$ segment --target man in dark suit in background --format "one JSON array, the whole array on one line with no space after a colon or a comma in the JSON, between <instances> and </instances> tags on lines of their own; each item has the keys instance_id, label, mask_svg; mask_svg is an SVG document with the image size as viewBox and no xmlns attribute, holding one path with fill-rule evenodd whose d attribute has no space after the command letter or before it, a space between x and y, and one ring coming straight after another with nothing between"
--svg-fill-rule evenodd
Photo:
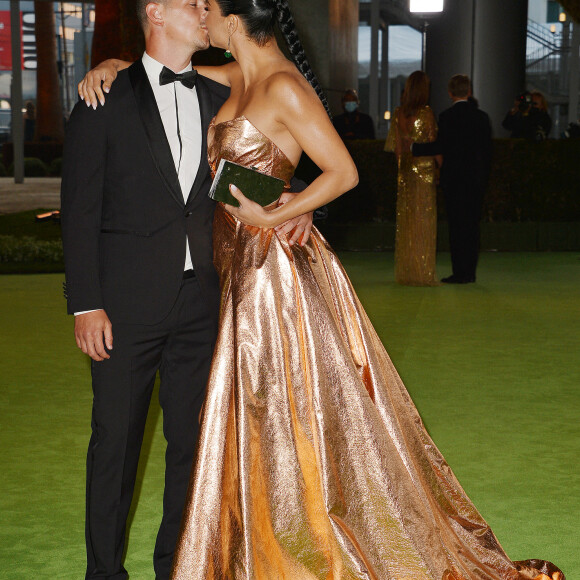
<instances>
[{"instance_id":1,"label":"man in dark suit in background","mask_svg":"<svg viewBox=\"0 0 580 580\"><path fill-rule=\"evenodd\" d=\"M147 40L144 57L119 74L104 107L91 108L79 101L70 116L65 145L61 204L68 312L75 315L75 336L78 346L91 357L93 393L92 431L87 460L86 534L87 560L86 579L124 580L129 576L122 563L127 518L131 504L145 423L157 370L161 376L160 401L163 411L163 428L167 443L163 515L155 546L154 565L157 580L169 579L199 428L198 423L217 331L219 300L218 278L213 266L212 227L215 202L207 196L211 183L206 144L207 126L229 94L230 90L190 70L192 53L209 47L205 2L192 3L185 0L164 0L158 3L138 0L137 9Z\"/></svg>"},{"instance_id":2,"label":"man in dark suit in background","mask_svg":"<svg viewBox=\"0 0 580 580\"><path fill-rule=\"evenodd\" d=\"M448 83L449 95L453 102L452 106L440 114L438 136L435 142L422 144L414 143L411 148L414 156L442 154L441 183L444 195L448 222L450 247L452 264L452 275L442 279L442 282L459 284L475 282L479 248L481 208L489 174L491 159L491 125L488 115L479 109L472 96L470 79L464 75L454 75Z\"/></svg>"}]
</instances>

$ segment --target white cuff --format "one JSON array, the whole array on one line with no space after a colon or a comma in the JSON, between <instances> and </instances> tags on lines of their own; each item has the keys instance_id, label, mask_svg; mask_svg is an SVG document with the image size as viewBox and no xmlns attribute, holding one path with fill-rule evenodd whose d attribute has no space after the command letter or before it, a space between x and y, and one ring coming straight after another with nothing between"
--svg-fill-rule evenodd
<instances>
[{"instance_id":1,"label":"white cuff","mask_svg":"<svg viewBox=\"0 0 580 580\"><path fill-rule=\"evenodd\" d=\"M74 316L76 316L84 314L101 310L104 310L102 309L94 309L92 310L77 312L74 313Z\"/></svg>"}]
</instances>

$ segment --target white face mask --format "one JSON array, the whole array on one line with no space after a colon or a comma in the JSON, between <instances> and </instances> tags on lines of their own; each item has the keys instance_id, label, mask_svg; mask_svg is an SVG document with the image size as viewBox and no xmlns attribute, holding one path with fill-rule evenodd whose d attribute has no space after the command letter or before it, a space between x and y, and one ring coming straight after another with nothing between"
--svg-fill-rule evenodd
<instances>
[{"instance_id":1,"label":"white face mask","mask_svg":"<svg viewBox=\"0 0 580 580\"><path fill-rule=\"evenodd\" d=\"M344 103L344 107L347 113L352 113L356 111L358 107L358 103L355 101L348 101Z\"/></svg>"}]
</instances>

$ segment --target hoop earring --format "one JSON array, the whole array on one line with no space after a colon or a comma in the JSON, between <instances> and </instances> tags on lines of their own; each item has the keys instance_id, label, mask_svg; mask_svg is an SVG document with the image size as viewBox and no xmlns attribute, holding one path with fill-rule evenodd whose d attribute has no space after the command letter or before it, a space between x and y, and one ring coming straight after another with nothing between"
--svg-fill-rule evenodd
<instances>
[{"instance_id":1,"label":"hoop earring","mask_svg":"<svg viewBox=\"0 0 580 580\"><path fill-rule=\"evenodd\" d=\"M224 53L224 56L229 59L230 58L232 57L232 54L230 50L230 46L231 34L228 38L228 44L227 48Z\"/></svg>"}]
</instances>

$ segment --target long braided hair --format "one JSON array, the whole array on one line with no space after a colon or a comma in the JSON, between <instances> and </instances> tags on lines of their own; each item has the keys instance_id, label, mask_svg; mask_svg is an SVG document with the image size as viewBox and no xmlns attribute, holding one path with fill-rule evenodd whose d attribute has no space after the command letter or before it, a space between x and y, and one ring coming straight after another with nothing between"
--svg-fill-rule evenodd
<instances>
[{"instance_id":1,"label":"long braided hair","mask_svg":"<svg viewBox=\"0 0 580 580\"><path fill-rule=\"evenodd\" d=\"M274 35L274 29L277 22L293 60L299 70L313 88L324 106L329 116L331 116L327 100L325 95L308 61L303 47L298 35L294 21L287 0L216 0L223 17L232 14L239 16L243 20L248 36L260 46L265 45Z\"/></svg>"}]
</instances>

